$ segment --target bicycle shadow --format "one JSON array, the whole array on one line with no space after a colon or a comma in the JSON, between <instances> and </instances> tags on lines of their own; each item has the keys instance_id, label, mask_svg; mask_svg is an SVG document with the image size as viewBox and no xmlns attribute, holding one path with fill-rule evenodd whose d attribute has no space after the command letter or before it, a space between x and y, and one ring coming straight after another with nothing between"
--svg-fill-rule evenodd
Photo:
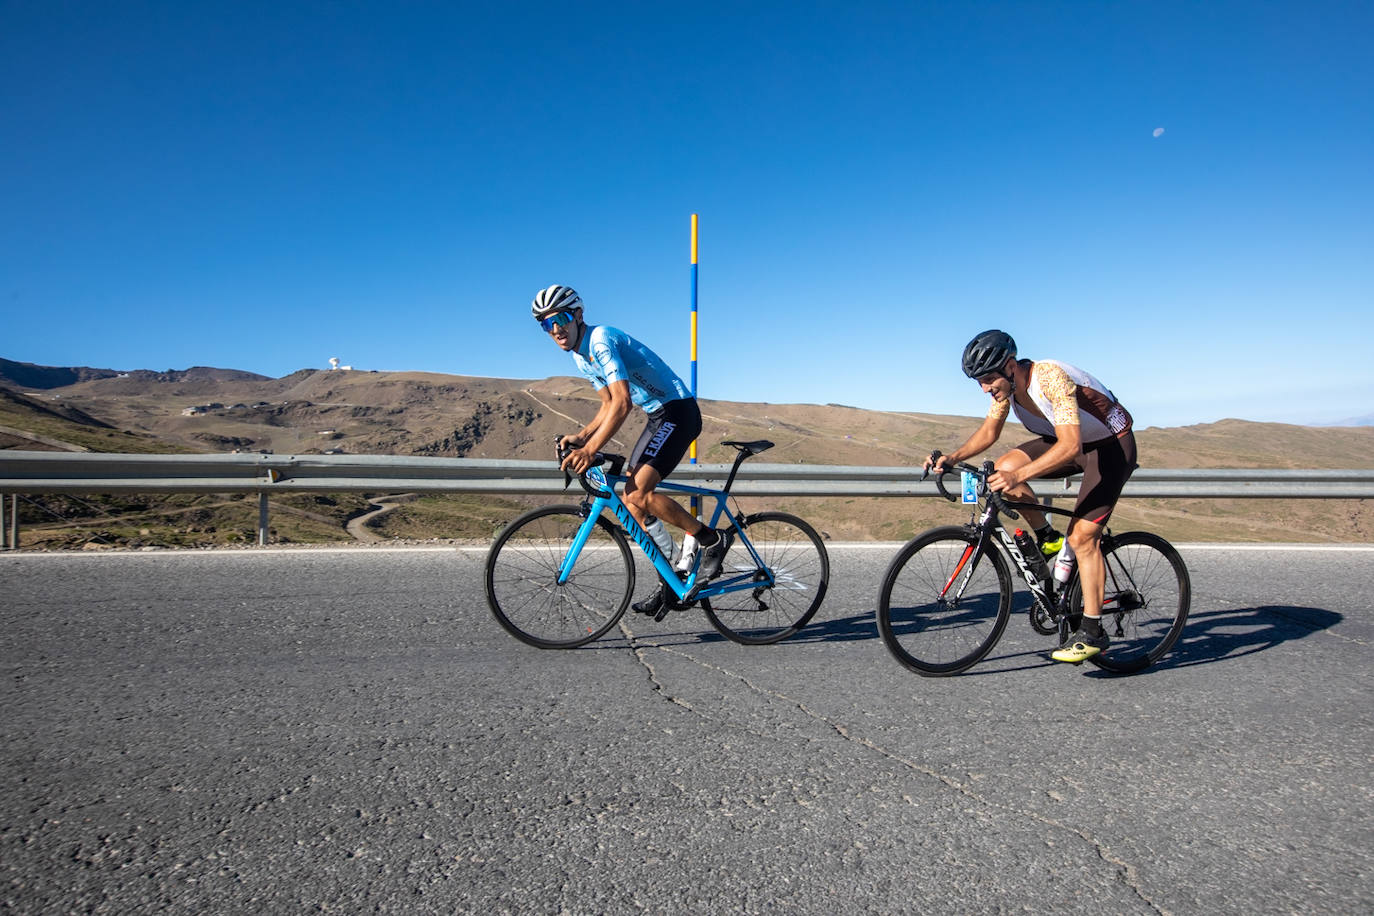
<instances>
[{"instance_id":1,"label":"bicycle shadow","mask_svg":"<svg viewBox=\"0 0 1374 916\"><path fill-rule=\"evenodd\" d=\"M1322 608L1286 605L1265 605L1190 614L1179 642L1163 659L1138 675L1231 660L1267 650L1329 628L1345 620L1342 614ZM851 642L878 639L875 612L868 612L812 622L777 646ZM1050 636L1044 648L995 653L959 676L993 675L1061 665L1048 657L1054 637ZM673 640L672 644L707 644L727 641L724 636L712 629L702 631L653 634L655 638ZM609 637L596 647L609 649L623 648L624 642ZM1024 618L1024 602L1018 601L1013 611L1011 625ZM1087 676L1114 677L1121 676L1097 669L1085 670Z\"/></svg>"},{"instance_id":2,"label":"bicycle shadow","mask_svg":"<svg viewBox=\"0 0 1374 916\"><path fill-rule=\"evenodd\" d=\"M791 643L847 642L863 640L878 639L878 634L875 611L868 612L847 617L827 619L819 622L814 620L787 641Z\"/></svg>"},{"instance_id":3,"label":"bicycle shadow","mask_svg":"<svg viewBox=\"0 0 1374 916\"><path fill-rule=\"evenodd\" d=\"M1131 677L1233 660L1274 648L1330 628L1343 621L1344 615L1327 609L1286 605L1264 605L1255 607L1229 609L1190 614L1178 643L1159 662ZM991 656L963 675L998 674L1059 665L1049 658L1047 649L1042 652L1033 650ZM1117 677L1122 676L1098 668L1083 672L1090 677ZM1035 659L1029 663L1015 664L1022 659Z\"/></svg>"},{"instance_id":4,"label":"bicycle shadow","mask_svg":"<svg viewBox=\"0 0 1374 916\"><path fill-rule=\"evenodd\" d=\"M1229 609L1190 615L1178 644L1155 668L1180 668L1235 659L1273 648L1283 643L1301 639L1334 626L1344 620L1344 615L1327 609L1286 605L1263 605L1258 607Z\"/></svg>"},{"instance_id":5,"label":"bicycle shadow","mask_svg":"<svg viewBox=\"0 0 1374 916\"><path fill-rule=\"evenodd\" d=\"M772 645L784 646L813 643L842 642L877 639L878 635L874 612L846 617L810 622L793 636ZM727 641L726 637L713 629L703 616L701 620L708 629L697 632L682 631L654 634L657 639L674 639L670 644L664 641L663 645L700 645ZM636 634L642 638L650 634Z\"/></svg>"}]
</instances>

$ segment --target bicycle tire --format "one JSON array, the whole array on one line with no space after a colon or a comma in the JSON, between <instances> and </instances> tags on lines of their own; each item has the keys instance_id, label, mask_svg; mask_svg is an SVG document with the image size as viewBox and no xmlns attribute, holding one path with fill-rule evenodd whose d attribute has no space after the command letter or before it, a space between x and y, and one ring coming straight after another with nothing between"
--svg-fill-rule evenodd
<instances>
[{"instance_id":1,"label":"bicycle tire","mask_svg":"<svg viewBox=\"0 0 1374 916\"><path fill-rule=\"evenodd\" d=\"M1005 557L991 545L979 556L967 556L977 564L967 573L966 558L970 546L976 550L979 535L969 527L947 526L926 531L900 548L885 573L878 599L877 620L880 635L889 652L905 667L923 676L947 676L963 672L986 656L1000 638L1009 620L1013 588ZM948 596L964 574L970 575L957 599L951 600Z\"/></svg>"},{"instance_id":2,"label":"bicycle tire","mask_svg":"<svg viewBox=\"0 0 1374 916\"><path fill-rule=\"evenodd\" d=\"M1143 530L1104 536L1102 549L1106 572L1102 625L1110 640L1108 648L1088 660L1101 668L1114 673L1126 674L1138 672L1154 664L1172 648L1182 633L1190 609L1191 585L1186 566L1175 548L1160 536ZM1081 581L1075 577L1069 605L1080 616L1082 611Z\"/></svg>"},{"instance_id":3,"label":"bicycle tire","mask_svg":"<svg viewBox=\"0 0 1374 916\"><path fill-rule=\"evenodd\" d=\"M828 554L819 534L806 521L787 513L770 511L752 514L739 522L765 566L773 573L774 585L749 591L740 591L701 599L701 604L713 626L730 640L747 646L776 643L796 633L813 618L828 590L829 568ZM757 568L747 551L737 545L727 557L721 575L747 573Z\"/></svg>"},{"instance_id":4,"label":"bicycle tire","mask_svg":"<svg viewBox=\"0 0 1374 916\"><path fill-rule=\"evenodd\" d=\"M496 538L487 556L485 581L488 604L499 624L510 634L524 643L541 648L573 648L596 640L612 628L624 614L634 591L635 567L624 532L600 516L567 582L557 585L558 572L574 538L585 519L577 506L548 506L529 511L512 521Z\"/></svg>"}]
</instances>

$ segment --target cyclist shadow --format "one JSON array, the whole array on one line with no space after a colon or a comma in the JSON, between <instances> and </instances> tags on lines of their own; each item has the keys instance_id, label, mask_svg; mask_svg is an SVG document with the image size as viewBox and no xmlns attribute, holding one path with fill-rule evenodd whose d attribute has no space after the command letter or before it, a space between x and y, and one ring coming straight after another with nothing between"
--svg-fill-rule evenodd
<instances>
[{"instance_id":1,"label":"cyclist shadow","mask_svg":"<svg viewBox=\"0 0 1374 916\"><path fill-rule=\"evenodd\" d=\"M875 612L870 611L865 613L841 618L835 618L818 621L814 620L787 641L791 643L834 642L847 642L863 640L878 639L878 633Z\"/></svg>"},{"instance_id":2,"label":"cyclist shadow","mask_svg":"<svg viewBox=\"0 0 1374 916\"><path fill-rule=\"evenodd\" d=\"M1326 609L1283 605L1267 605L1191 614L1176 646L1159 662L1139 674L1225 661L1246 656L1329 628L1344 620L1343 615ZM874 611L850 616L814 621L778 645L863 641L878 639ZM1046 645L1040 648L999 653L997 648L985 659L960 677L989 675L1061 665L1048 657L1052 646ZM727 641L719 632L709 629L695 633L673 633L681 643L705 644ZM1024 619L1024 608L1021 601L1014 605L1011 626ZM1120 676L1095 669L1083 672L1088 676L1111 677ZM1054 636L1042 638L1053 643Z\"/></svg>"},{"instance_id":3,"label":"cyclist shadow","mask_svg":"<svg viewBox=\"0 0 1374 916\"><path fill-rule=\"evenodd\" d=\"M1134 676L1231 660L1267 650L1330 628L1344 620L1344 615L1326 609L1285 605L1265 605L1190 614L1179 641L1162 660ZM992 656L964 675L1000 673L1059 665L1048 658L1047 650L1024 651ZM1120 676L1103 670L1084 671L1087 676L1104 677ZM1033 658L1033 664L1015 664Z\"/></svg>"},{"instance_id":4,"label":"cyclist shadow","mask_svg":"<svg viewBox=\"0 0 1374 916\"><path fill-rule=\"evenodd\" d=\"M1285 605L1264 605L1255 607L1221 610L1189 616L1178 645L1156 666L1181 668L1239 658L1273 648L1283 643L1300 639L1330 628L1344 620L1344 615L1327 609Z\"/></svg>"},{"instance_id":5,"label":"cyclist shadow","mask_svg":"<svg viewBox=\"0 0 1374 916\"><path fill-rule=\"evenodd\" d=\"M874 615L870 612L849 617L810 622L797 633L776 644L782 646L810 643L859 641L879 638ZM704 644L728 641L723 635L713 629L703 616L700 621L709 629L695 633L680 632L666 635L678 637L676 644Z\"/></svg>"}]
</instances>

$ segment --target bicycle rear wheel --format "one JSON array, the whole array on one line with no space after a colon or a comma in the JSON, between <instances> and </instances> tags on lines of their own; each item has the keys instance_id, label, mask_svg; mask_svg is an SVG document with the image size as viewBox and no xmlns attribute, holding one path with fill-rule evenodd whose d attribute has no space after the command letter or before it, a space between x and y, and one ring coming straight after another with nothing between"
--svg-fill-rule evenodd
<instances>
[{"instance_id":1,"label":"bicycle rear wheel","mask_svg":"<svg viewBox=\"0 0 1374 916\"><path fill-rule=\"evenodd\" d=\"M778 642L797 632L811 620L827 593L829 572L828 554L819 535L808 523L787 513L762 511L745 518L739 523L763 564L772 574L774 584L701 599L701 604L712 624L726 637L738 643L754 645ZM757 570L746 549L737 544L728 557L721 576L733 576Z\"/></svg>"},{"instance_id":2,"label":"bicycle rear wheel","mask_svg":"<svg viewBox=\"0 0 1374 916\"><path fill-rule=\"evenodd\" d=\"M1185 564L1175 548L1162 538L1149 532L1136 531L1103 538L1102 550L1106 569L1102 627L1110 639L1109 648L1088 660L1103 669L1117 673L1135 673L1151 665L1171 649L1181 634L1190 608L1190 579ZM1082 611L1081 584L1076 577L1069 605L1079 615Z\"/></svg>"},{"instance_id":3,"label":"bicycle rear wheel","mask_svg":"<svg viewBox=\"0 0 1374 916\"><path fill-rule=\"evenodd\" d=\"M949 526L929 530L906 544L893 559L885 575L878 600L877 618L880 635L891 654L905 667L924 676L945 676L962 672L985 657L1003 633L1010 615L1012 585L1005 558L993 547L978 555L976 532L965 527Z\"/></svg>"},{"instance_id":4,"label":"bicycle rear wheel","mask_svg":"<svg viewBox=\"0 0 1374 916\"><path fill-rule=\"evenodd\" d=\"M575 536L585 521L577 506L551 506L533 510L512 521L497 537L489 552L486 565L486 595L491 609L499 624L516 639L539 648L573 648L597 639L613 627L624 612L633 593L635 578L634 564L623 532L599 516L567 582L559 585L556 578Z\"/></svg>"}]
</instances>

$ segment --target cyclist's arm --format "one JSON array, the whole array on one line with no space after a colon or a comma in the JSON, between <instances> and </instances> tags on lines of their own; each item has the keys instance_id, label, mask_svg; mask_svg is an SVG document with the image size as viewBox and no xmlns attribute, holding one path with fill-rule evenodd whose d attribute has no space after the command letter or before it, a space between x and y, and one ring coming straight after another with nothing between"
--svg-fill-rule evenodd
<instances>
[{"instance_id":1,"label":"cyclist's arm","mask_svg":"<svg viewBox=\"0 0 1374 916\"><path fill-rule=\"evenodd\" d=\"M620 429L633 406L628 382L620 379L598 390L601 403L593 420L578 433L576 438L582 445L567 456L562 466L579 473L589 466L595 453L603 448Z\"/></svg>"},{"instance_id":2,"label":"cyclist's arm","mask_svg":"<svg viewBox=\"0 0 1374 916\"><path fill-rule=\"evenodd\" d=\"M1056 441L1044 455L1015 470L999 472L1001 480L1009 488L1046 473L1058 470L1073 461L1080 452L1082 442L1079 410L1077 402L1077 386L1062 369L1051 363L1037 363L1034 370L1040 390L1049 402L1051 409L1049 418L1054 425Z\"/></svg>"},{"instance_id":3,"label":"cyclist's arm","mask_svg":"<svg viewBox=\"0 0 1374 916\"><path fill-rule=\"evenodd\" d=\"M991 447L999 438L1006 421L1007 413L993 410L984 419L981 425L969 438L966 442L943 458L937 463L941 466L949 466L974 457ZM926 467L932 467L933 463L928 458Z\"/></svg>"}]
</instances>

